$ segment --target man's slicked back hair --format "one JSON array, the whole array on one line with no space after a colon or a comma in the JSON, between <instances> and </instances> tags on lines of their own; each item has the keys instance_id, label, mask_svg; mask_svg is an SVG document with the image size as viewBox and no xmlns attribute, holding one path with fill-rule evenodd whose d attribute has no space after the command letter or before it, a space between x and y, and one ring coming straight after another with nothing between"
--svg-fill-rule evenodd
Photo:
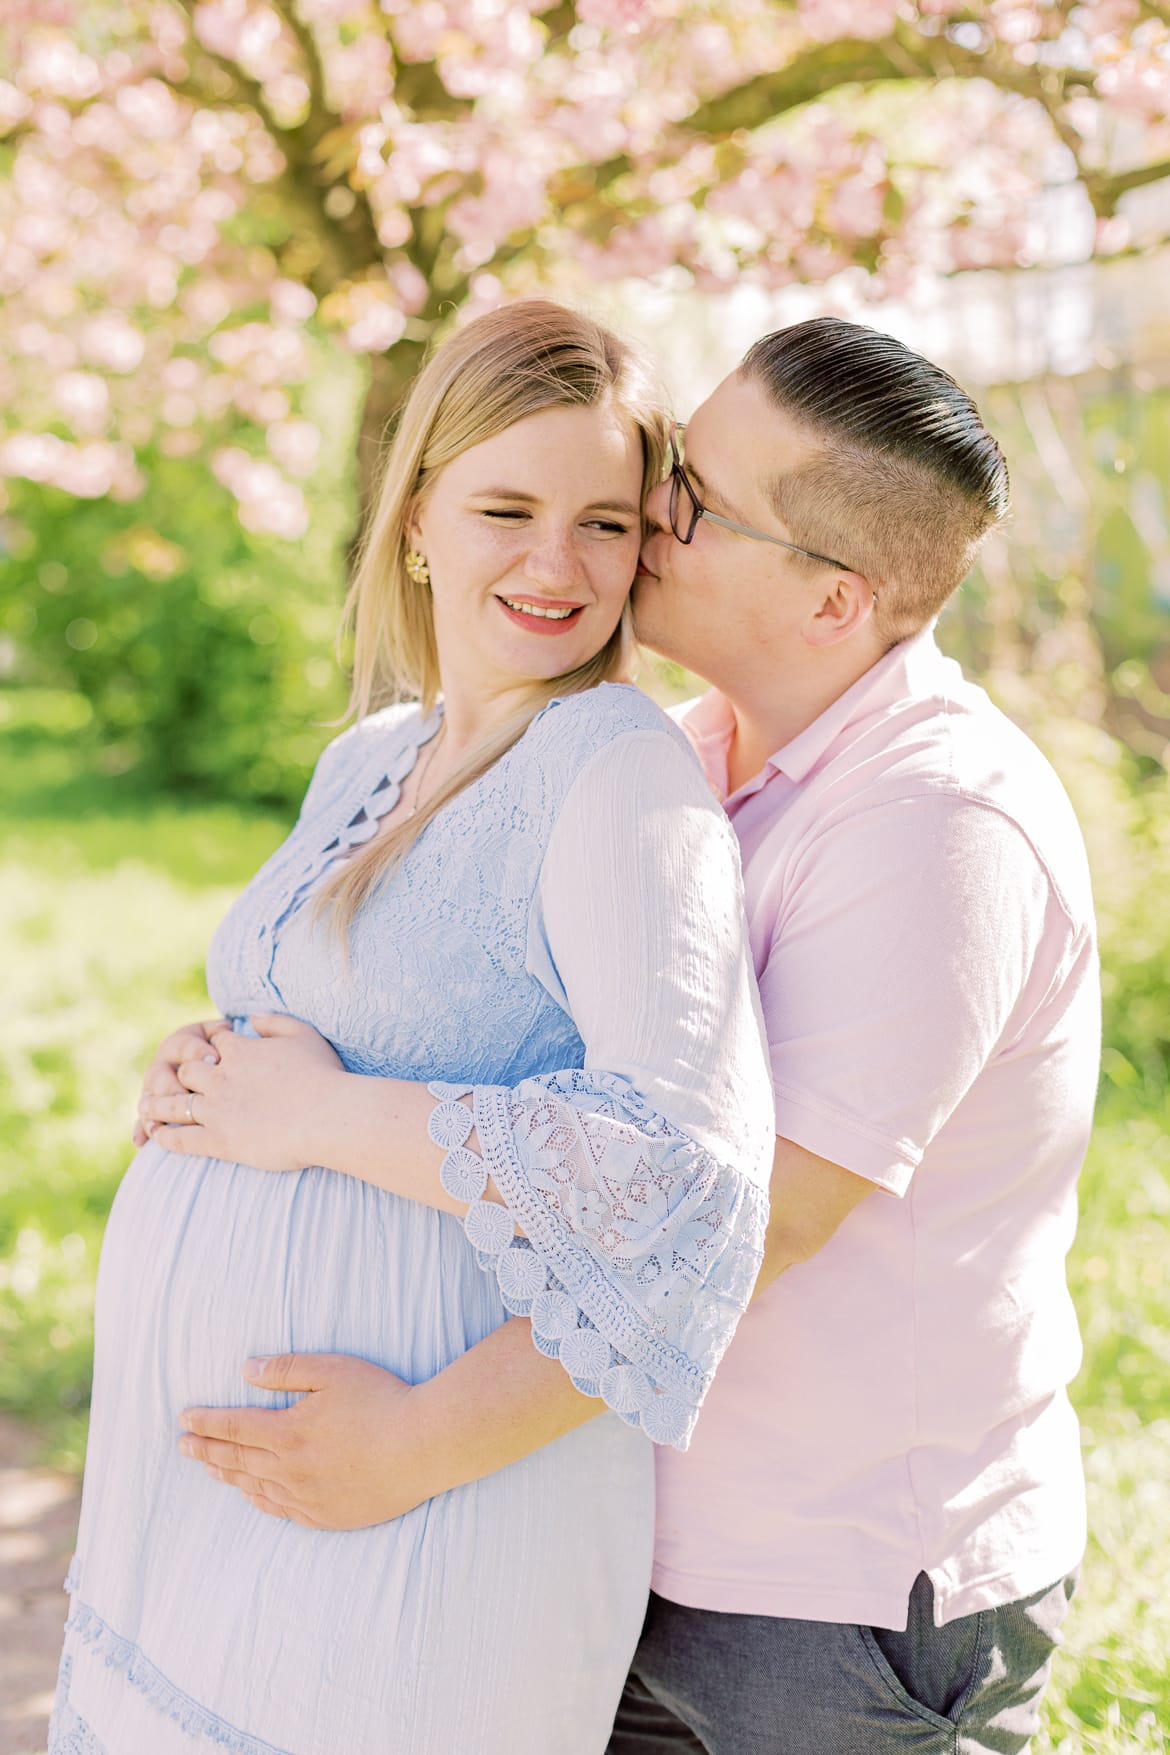
<instances>
[{"instance_id":1,"label":"man's slicked back hair","mask_svg":"<svg viewBox=\"0 0 1170 1755\"><path fill-rule=\"evenodd\" d=\"M875 626L889 644L910 636L932 618L965 577L985 534L1005 516L1009 501L1008 469L998 443L987 430L973 400L947 373L888 335L836 318L818 318L777 331L753 345L741 364L741 376L760 385L776 407L806 429L817 450L803 467L766 483L771 501L796 543L822 554L835 554L866 577L876 591Z\"/></svg>"}]
</instances>

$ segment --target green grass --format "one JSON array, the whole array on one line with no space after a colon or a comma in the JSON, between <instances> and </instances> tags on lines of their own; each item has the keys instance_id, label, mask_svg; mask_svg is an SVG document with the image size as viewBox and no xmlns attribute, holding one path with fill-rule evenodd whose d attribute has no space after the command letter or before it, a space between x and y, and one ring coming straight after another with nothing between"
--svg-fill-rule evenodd
<instances>
[{"instance_id":1,"label":"green grass","mask_svg":"<svg viewBox=\"0 0 1170 1755\"><path fill-rule=\"evenodd\" d=\"M129 1133L142 1068L160 1037L178 1021L207 1013L202 968L208 937L233 894L277 843L285 825L256 812L143 798L98 771L67 743L19 731L0 732L0 953L5 999L0 1019L0 1405L35 1424L52 1459L78 1469L82 1460L90 1368L93 1283L105 1214L131 1151ZM1170 1544L1170 1285L1165 1240L1170 1204L1170 1103L1163 1083L1132 1074L1133 1048L1107 1089L1082 1185L1082 1221L1069 1272L1086 1342L1085 1364L1073 1390L1084 1428L1092 1537L1081 1586L1050 1693L1037 1755L1105 1755L1170 1749L1170 1593L1163 1584ZM1160 918L1170 872L1145 869L1102 897L1123 981L1131 939L1148 965L1143 909ZM1098 832L1109 812L1096 802L1089 807ZM1103 850L1117 873L1116 848Z\"/></svg>"},{"instance_id":2,"label":"green grass","mask_svg":"<svg viewBox=\"0 0 1170 1755\"><path fill-rule=\"evenodd\" d=\"M142 1069L160 1038L182 1020L210 1015L202 968L209 937L233 896L279 841L285 826L275 818L225 807L145 800L126 794L123 784L94 772L66 748L0 734L0 765L5 777L0 834L0 952L5 1001L0 1017L0 1404L37 1424L55 1461L79 1468L83 1453L91 1360L93 1283L105 1216L131 1152L130 1135Z\"/></svg>"}]
</instances>

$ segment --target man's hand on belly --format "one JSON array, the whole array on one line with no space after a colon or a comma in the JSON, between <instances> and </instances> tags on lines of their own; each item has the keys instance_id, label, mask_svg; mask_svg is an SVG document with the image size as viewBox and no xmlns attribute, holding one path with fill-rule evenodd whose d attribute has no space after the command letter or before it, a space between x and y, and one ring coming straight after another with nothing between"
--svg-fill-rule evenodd
<instances>
[{"instance_id":1,"label":"man's hand on belly","mask_svg":"<svg viewBox=\"0 0 1170 1755\"><path fill-rule=\"evenodd\" d=\"M216 1477L244 1492L258 1510L320 1529L356 1529L394 1519L440 1493L501 1470L604 1412L602 1400L579 1393L558 1360L546 1358L534 1347L527 1318L511 1318L426 1382L414 1387L367 1361L343 1355L283 1355L247 1364L245 1378L267 1389L303 1395L289 1409L190 1409L183 1414L182 1452L207 1465Z\"/></svg>"},{"instance_id":2,"label":"man's hand on belly","mask_svg":"<svg viewBox=\"0 0 1170 1755\"><path fill-rule=\"evenodd\" d=\"M442 1477L428 1427L425 1385L414 1388L393 1374L358 1357L327 1355L278 1355L263 1361L249 1361L243 1373L247 1380L270 1390L301 1395L301 1400L282 1410L257 1408L187 1409L182 1415L181 1453L205 1464L214 1477L241 1490L258 1510L317 1529L350 1530L390 1521L452 1484Z\"/></svg>"}]
</instances>

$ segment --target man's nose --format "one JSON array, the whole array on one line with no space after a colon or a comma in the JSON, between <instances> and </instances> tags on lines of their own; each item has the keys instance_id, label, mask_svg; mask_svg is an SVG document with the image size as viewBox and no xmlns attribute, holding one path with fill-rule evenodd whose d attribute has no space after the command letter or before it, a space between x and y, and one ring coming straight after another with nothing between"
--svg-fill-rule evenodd
<instances>
[{"instance_id":1,"label":"man's nose","mask_svg":"<svg viewBox=\"0 0 1170 1755\"><path fill-rule=\"evenodd\" d=\"M669 505L670 481L664 481L651 490L647 497L644 510L644 518L648 535L667 532L670 528L669 519Z\"/></svg>"}]
</instances>

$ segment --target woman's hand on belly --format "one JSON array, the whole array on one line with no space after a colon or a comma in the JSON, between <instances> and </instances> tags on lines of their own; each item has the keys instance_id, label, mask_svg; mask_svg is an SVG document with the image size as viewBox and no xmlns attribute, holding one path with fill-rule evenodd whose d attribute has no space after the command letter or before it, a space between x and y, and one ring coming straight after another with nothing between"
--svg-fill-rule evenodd
<instances>
[{"instance_id":1,"label":"woman's hand on belly","mask_svg":"<svg viewBox=\"0 0 1170 1755\"><path fill-rule=\"evenodd\" d=\"M145 1073L138 1114L132 1134L134 1147L142 1148L150 1135L143 1108L154 1098L179 1095L185 1102L186 1092L179 1079L177 1069L182 1063L205 1059L213 1065L219 1058L211 1039L216 1029L229 1028L225 1019L213 1019L184 1025L164 1038Z\"/></svg>"},{"instance_id":2,"label":"woman's hand on belly","mask_svg":"<svg viewBox=\"0 0 1170 1755\"><path fill-rule=\"evenodd\" d=\"M235 1034L226 1025L212 1034L211 1047L218 1057L214 1062L203 1055L181 1062L175 1070L180 1089L177 1093L145 1096L139 1110L147 1133L168 1151L231 1161L274 1172L298 1171L315 1162L309 1141L323 1109L337 1101L345 1078L343 1064L329 1043L310 1025L288 1017L267 1015L251 1019L257 1038Z\"/></svg>"}]
</instances>

